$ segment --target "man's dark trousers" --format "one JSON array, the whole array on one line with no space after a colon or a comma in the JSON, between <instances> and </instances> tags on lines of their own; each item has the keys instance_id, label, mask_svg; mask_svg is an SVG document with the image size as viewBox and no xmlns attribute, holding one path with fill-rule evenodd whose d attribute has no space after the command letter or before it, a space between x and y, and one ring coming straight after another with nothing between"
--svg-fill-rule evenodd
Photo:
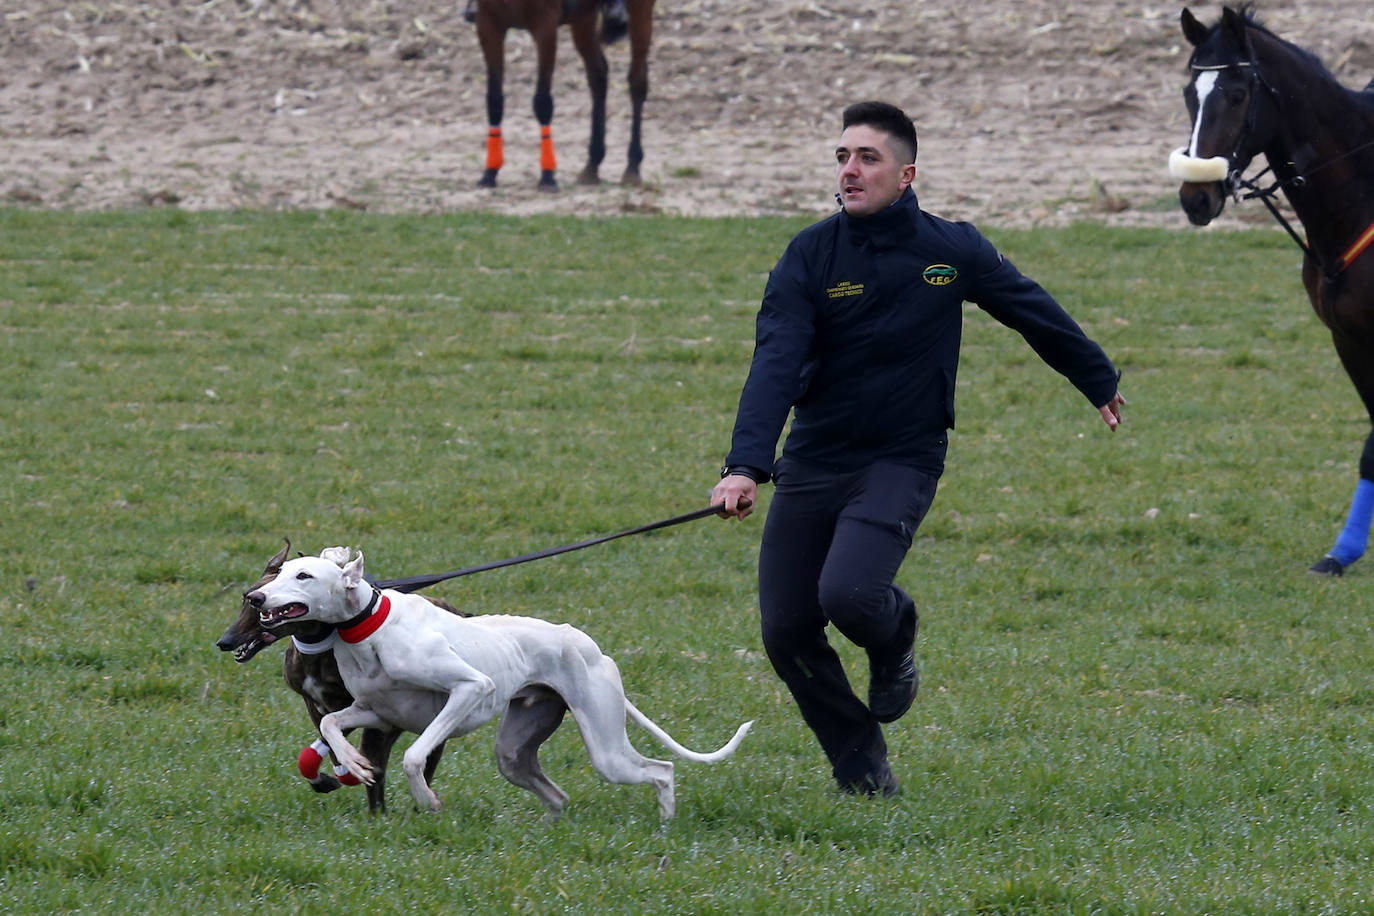
<instances>
[{"instance_id":1,"label":"man's dark trousers","mask_svg":"<svg viewBox=\"0 0 1374 916\"><path fill-rule=\"evenodd\" d=\"M840 661L824 633L828 623L860 648L881 650L899 645L902 620L915 609L911 597L892 583L916 531L934 499L938 477L911 467L881 462L857 471L836 473L784 457L776 469L776 484L760 546L759 579L763 642L770 661L795 698L805 721L817 736L841 786L863 786L886 767L886 747L880 724L851 688Z\"/></svg>"}]
</instances>

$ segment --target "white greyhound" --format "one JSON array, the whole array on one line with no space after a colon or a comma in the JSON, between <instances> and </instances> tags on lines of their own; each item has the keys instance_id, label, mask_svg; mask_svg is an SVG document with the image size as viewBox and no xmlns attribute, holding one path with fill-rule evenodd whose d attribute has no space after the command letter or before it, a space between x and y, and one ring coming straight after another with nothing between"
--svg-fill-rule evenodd
<instances>
[{"instance_id":1,"label":"white greyhound","mask_svg":"<svg viewBox=\"0 0 1374 916\"><path fill-rule=\"evenodd\" d=\"M289 633L294 622L316 621L337 625L339 640L333 648L340 673L355 703L323 717L319 730L338 760L369 785L375 780L370 762L344 738L346 729L398 727L419 736L404 754L403 766L412 794L420 808L438 812L442 804L423 777L427 758L445 739L466 733L502 714L496 741L498 768L510 782L534 792L557 818L569 797L540 771L537 748L555 731L570 708L596 771L612 783L654 785L662 818L672 817L675 807L673 763L644 757L632 747L625 730L626 714L679 757L708 764L731 756L753 724L746 721L726 744L712 753L696 753L682 746L627 700L617 666L588 635L571 626L527 617L496 615L458 617L439 609L420 596L375 588L363 578L364 558L344 546L286 562L277 577L249 594L264 628Z\"/></svg>"}]
</instances>

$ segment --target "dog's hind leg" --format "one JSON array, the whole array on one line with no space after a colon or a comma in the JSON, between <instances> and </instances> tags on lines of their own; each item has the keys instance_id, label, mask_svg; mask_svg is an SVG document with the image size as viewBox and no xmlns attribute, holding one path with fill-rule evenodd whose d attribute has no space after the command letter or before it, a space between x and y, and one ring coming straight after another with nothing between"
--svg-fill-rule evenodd
<instances>
[{"instance_id":1,"label":"dog's hind leg","mask_svg":"<svg viewBox=\"0 0 1374 916\"><path fill-rule=\"evenodd\" d=\"M533 792L549 809L549 820L557 820L568 800L567 794L543 773L538 760L538 749L559 727L568 708L560 695L546 688L532 687L521 691L510 702L499 726L496 741L496 754L499 771L513 784Z\"/></svg>"},{"instance_id":2,"label":"dog's hind leg","mask_svg":"<svg viewBox=\"0 0 1374 916\"><path fill-rule=\"evenodd\" d=\"M655 787L661 818L673 818L675 811L674 767L671 762L645 757L632 746L626 733L626 700L618 668L608 656L587 658L587 676L564 695L579 727L594 769L608 781L618 784L651 784Z\"/></svg>"},{"instance_id":3,"label":"dog's hind leg","mask_svg":"<svg viewBox=\"0 0 1374 916\"><path fill-rule=\"evenodd\" d=\"M673 763L644 756L634 749L624 731L623 712L619 726L619 738L610 737L606 719L602 719L600 724L592 724L592 719L579 718L575 709L574 715L582 732L593 768L609 782L628 785L651 784L656 792L660 815L665 820L675 815L675 780ZM607 736L611 740L591 739L593 730Z\"/></svg>"}]
</instances>

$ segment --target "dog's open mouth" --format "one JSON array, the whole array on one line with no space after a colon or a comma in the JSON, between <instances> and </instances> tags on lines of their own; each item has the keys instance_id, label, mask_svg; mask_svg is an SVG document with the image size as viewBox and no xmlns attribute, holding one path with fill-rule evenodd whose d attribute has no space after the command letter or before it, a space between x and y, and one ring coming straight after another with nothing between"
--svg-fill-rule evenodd
<instances>
[{"instance_id":1,"label":"dog's open mouth","mask_svg":"<svg viewBox=\"0 0 1374 916\"><path fill-rule=\"evenodd\" d=\"M247 662L263 649L275 642L278 638L275 634L264 632L259 632L243 644L233 649L233 657L236 663L242 664Z\"/></svg>"},{"instance_id":2,"label":"dog's open mouth","mask_svg":"<svg viewBox=\"0 0 1374 916\"><path fill-rule=\"evenodd\" d=\"M259 611L259 621L262 626L270 628L285 622L302 616L308 613L309 609L306 605L299 603L294 603L274 608L265 608Z\"/></svg>"}]
</instances>

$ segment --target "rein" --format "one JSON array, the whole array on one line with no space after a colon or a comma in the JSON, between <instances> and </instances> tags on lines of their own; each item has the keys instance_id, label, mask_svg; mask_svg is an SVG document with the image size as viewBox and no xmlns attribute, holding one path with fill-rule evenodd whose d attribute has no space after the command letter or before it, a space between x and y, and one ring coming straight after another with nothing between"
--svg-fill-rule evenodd
<instances>
[{"instance_id":1,"label":"rein","mask_svg":"<svg viewBox=\"0 0 1374 916\"><path fill-rule=\"evenodd\" d=\"M718 513L724 509L724 503L718 503L704 508L622 531L570 544L546 549L514 557L444 573L376 581L371 584L378 589L390 589L405 593L414 592L446 580L481 572L520 564L594 546L613 540L680 524Z\"/></svg>"},{"instance_id":2,"label":"rein","mask_svg":"<svg viewBox=\"0 0 1374 916\"><path fill-rule=\"evenodd\" d=\"M1374 243L1374 223L1365 229L1357 238L1335 261L1331 268L1327 268L1322 259L1296 231L1290 222L1281 213L1273 199L1282 188L1300 189L1306 186L1308 176L1374 146L1373 139L1308 171L1306 175L1298 174L1289 179L1276 178L1268 187L1260 188L1259 180L1273 169L1269 166L1247 181L1236 172L1227 178L1238 201L1257 199L1264 204L1274 218L1306 254L1320 265L1327 280L1333 282L1367 249ZM1244 188L1249 192L1242 195L1236 188Z\"/></svg>"},{"instance_id":3,"label":"rein","mask_svg":"<svg viewBox=\"0 0 1374 916\"><path fill-rule=\"evenodd\" d=\"M1284 217L1273 200L1281 188L1287 186L1302 188L1306 182L1304 177L1299 175L1288 181L1277 179L1266 188L1259 187L1258 181L1273 168L1267 167L1251 179L1243 179L1239 173L1234 173L1227 179L1237 200L1247 200L1258 199L1306 255L1321 264L1321 260L1315 253L1304 238L1298 234L1288 219ZM1238 188L1248 189L1248 193L1241 195Z\"/></svg>"}]
</instances>

